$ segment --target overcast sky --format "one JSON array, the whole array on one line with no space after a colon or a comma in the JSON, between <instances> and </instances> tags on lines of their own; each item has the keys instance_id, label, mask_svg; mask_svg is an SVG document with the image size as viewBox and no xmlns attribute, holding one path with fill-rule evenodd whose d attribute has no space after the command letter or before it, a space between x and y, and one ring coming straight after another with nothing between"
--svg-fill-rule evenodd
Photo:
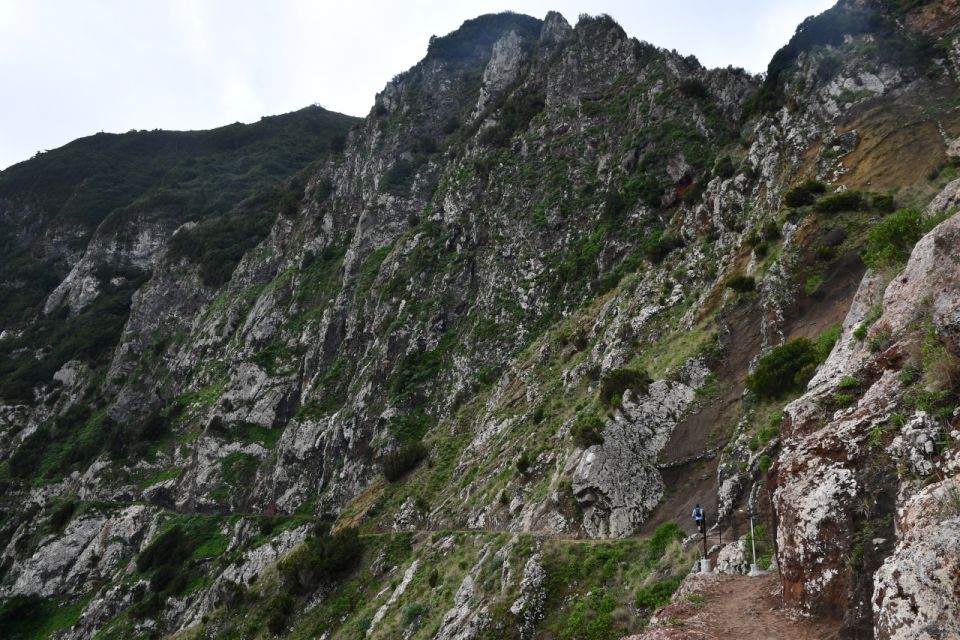
<instances>
[{"instance_id":1,"label":"overcast sky","mask_svg":"<svg viewBox=\"0 0 960 640\"><path fill-rule=\"evenodd\" d=\"M291 111L313 103L348 114L366 115L378 90L394 75L412 66L424 55L430 35L452 32L465 20L484 13L512 10L542 18L549 9L559 10L573 25L580 13L608 13L619 21L629 35L686 54L695 54L706 67L738 65L756 73L764 70L772 53L787 41L802 18L829 8L835 0L490 0L336 0L0 0L0 168L97 131L120 132L132 129L201 129Z\"/></svg>"}]
</instances>

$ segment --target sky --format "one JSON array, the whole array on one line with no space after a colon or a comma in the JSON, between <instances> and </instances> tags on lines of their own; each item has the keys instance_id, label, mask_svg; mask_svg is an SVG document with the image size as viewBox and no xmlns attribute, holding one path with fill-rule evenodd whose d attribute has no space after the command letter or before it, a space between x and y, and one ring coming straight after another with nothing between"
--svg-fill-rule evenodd
<instances>
[{"instance_id":1,"label":"sky","mask_svg":"<svg viewBox=\"0 0 960 640\"><path fill-rule=\"evenodd\" d=\"M122 132L134 129L204 129L295 110L311 104L354 115L366 115L383 84L424 57L430 35L444 35L476 15L510 10L543 18L549 9L561 12L572 25L580 14L610 14L629 35L686 55L694 53L706 67L740 66L752 72L763 72L772 54L790 38L800 20L831 7L832 0L418 0L0 0L0 169L97 131Z\"/></svg>"}]
</instances>

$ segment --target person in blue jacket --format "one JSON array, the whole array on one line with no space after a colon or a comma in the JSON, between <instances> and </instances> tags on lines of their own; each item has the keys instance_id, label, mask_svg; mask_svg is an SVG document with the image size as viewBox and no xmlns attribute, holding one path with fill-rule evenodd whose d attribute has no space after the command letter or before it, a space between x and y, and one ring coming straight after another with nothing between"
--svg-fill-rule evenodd
<instances>
[{"instance_id":1,"label":"person in blue jacket","mask_svg":"<svg viewBox=\"0 0 960 640\"><path fill-rule=\"evenodd\" d=\"M692 516L694 519L697 526L698 531L702 531L704 526L705 520L705 512L698 503L692 511Z\"/></svg>"}]
</instances>

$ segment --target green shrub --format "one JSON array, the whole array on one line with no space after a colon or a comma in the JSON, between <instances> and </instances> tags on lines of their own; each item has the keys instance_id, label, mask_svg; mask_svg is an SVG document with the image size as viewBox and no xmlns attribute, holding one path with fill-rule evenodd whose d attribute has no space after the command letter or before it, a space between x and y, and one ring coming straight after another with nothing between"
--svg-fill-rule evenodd
<instances>
[{"instance_id":1,"label":"green shrub","mask_svg":"<svg viewBox=\"0 0 960 640\"><path fill-rule=\"evenodd\" d=\"M543 404L541 404L536 407L531 415L531 419L532 423L537 424L541 423L544 419L545 415L545 409Z\"/></svg>"},{"instance_id":2,"label":"green shrub","mask_svg":"<svg viewBox=\"0 0 960 640\"><path fill-rule=\"evenodd\" d=\"M452 332L448 332L441 340L435 349L428 351L414 351L405 355L399 364L396 374L390 386L391 393L395 402L399 403L412 400L417 405L421 399L418 393L426 386L435 382L442 369L446 350L453 338Z\"/></svg>"},{"instance_id":3,"label":"green shrub","mask_svg":"<svg viewBox=\"0 0 960 640\"><path fill-rule=\"evenodd\" d=\"M922 376L922 370L916 365L909 364L903 367L899 375L900 382L905 386L911 386L920 380Z\"/></svg>"},{"instance_id":4,"label":"green shrub","mask_svg":"<svg viewBox=\"0 0 960 640\"><path fill-rule=\"evenodd\" d=\"M623 368L609 371L602 376L599 399L605 404L610 405L614 397L621 396L628 389L643 394L652 380L646 372L628 368Z\"/></svg>"},{"instance_id":5,"label":"green shrub","mask_svg":"<svg viewBox=\"0 0 960 640\"><path fill-rule=\"evenodd\" d=\"M913 247L923 234L922 213L917 209L903 209L884 218L869 229L863 257L865 264L872 268L880 268L899 265L906 262Z\"/></svg>"},{"instance_id":6,"label":"green shrub","mask_svg":"<svg viewBox=\"0 0 960 640\"><path fill-rule=\"evenodd\" d=\"M866 203L864 197L860 192L852 190L848 190L822 198L816 201L815 210L820 213L835 213L849 211L858 211L864 208Z\"/></svg>"},{"instance_id":7,"label":"green shrub","mask_svg":"<svg viewBox=\"0 0 960 640\"><path fill-rule=\"evenodd\" d=\"M495 125L483 131L480 137L480 143L496 147L506 147L516 133L526 129L533 118L542 111L545 105L545 98L543 93L521 90L510 96L502 106L497 116L497 121Z\"/></svg>"},{"instance_id":8,"label":"green shrub","mask_svg":"<svg viewBox=\"0 0 960 640\"><path fill-rule=\"evenodd\" d=\"M671 521L667 521L657 527L653 534L647 543L647 563L652 566L660 560L671 543L683 540L686 536L682 529L675 523Z\"/></svg>"},{"instance_id":9,"label":"green shrub","mask_svg":"<svg viewBox=\"0 0 960 640\"><path fill-rule=\"evenodd\" d=\"M710 98L710 93L706 85L700 80L696 78L689 78L680 82L678 88L682 94L695 100L706 100Z\"/></svg>"},{"instance_id":10,"label":"green shrub","mask_svg":"<svg viewBox=\"0 0 960 640\"><path fill-rule=\"evenodd\" d=\"M729 279L726 284L727 287L739 293L747 293L755 290L756 286L755 279L751 276L739 274Z\"/></svg>"},{"instance_id":11,"label":"green shrub","mask_svg":"<svg viewBox=\"0 0 960 640\"><path fill-rule=\"evenodd\" d=\"M785 193L784 201L787 207L795 208L815 204L817 195L825 193L826 187L822 182L814 180L808 180Z\"/></svg>"},{"instance_id":12,"label":"green shrub","mask_svg":"<svg viewBox=\"0 0 960 640\"><path fill-rule=\"evenodd\" d=\"M426 612L426 607L418 602L414 602L403 608L403 622L404 626L409 626L413 623L418 621Z\"/></svg>"},{"instance_id":13,"label":"green shrub","mask_svg":"<svg viewBox=\"0 0 960 640\"><path fill-rule=\"evenodd\" d=\"M842 327L838 322L827 329L818 336L815 345L817 358L819 362L824 362L832 351L842 332Z\"/></svg>"},{"instance_id":14,"label":"green shrub","mask_svg":"<svg viewBox=\"0 0 960 640\"><path fill-rule=\"evenodd\" d=\"M343 576L354 568L362 556L364 545L355 528L347 528L332 534L329 524L319 524L314 533L284 559L278 567L285 585L295 593L308 593L322 584L331 582Z\"/></svg>"},{"instance_id":15,"label":"green shrub","mask_svg":"<svg viewBox=\"0 0 960 640\"><path fill-rule=\"evenodd\" d=\"M391 168L384 175L380 184L382 191L396 195L404 195L409 191L416 173L417 167L413 162L401 159L395 162Z\"/></svg>"},{"instance_id":16,"label":"green shrub","mask_svg":"<svg viewBox=\"0 0 960 640\"><path fill-rule=\"evenodd\" d=\"M385 478L390 482L398 481L415 468L427 457L428 451L421 441L404 443L398 450L385 454L381 459L381 465Z\"/></svg>"},{"instance_id":17,"label":"green shrub","mask_svg":"<svg viewBox=\"0 0 960 640\"><path fill-rule=\"evenodd\" d=\"M761 473L767 473L772 465L772 460L766 453L760 456L758 463L759 465L759 469Z\"/></svg>"},{"instance_id":18,"label":"green shrub","mask_svg":"<svg viewBox=\"0 0 960 640\"><path fill-rule=\"evenodd\" d=\"M891 213L895 211L896 207L895 201L893 196L888 194L875 194L870 201L873 208L882 213Z\"/></svg>"},{"instance_id":19,"label":"green shrub","mask_svg":"<svg viewBox=\"0 0 960 640\"><path fill-rule=\"evenodd\" d=\"M136 561L137 570L142 574L152 569L167 564L178 566L190 558L196 545L188 538L183 527L178 524L158 535L139 555Z\"/></svg>"},{"instance_id":20,"label":"green shrub","mask_svg":"<svg viewBox=\"0 0 960 640\"><path fill-rule=\"evenodd\" d=\"M819 361L816 345L808 339L800 337L773 349L759 360L755 369L746 379L746 384L749 389L761 397L779 397L787 393L801 390L812 375Z\"/></svg>"},{"instance_id":21,"label":"green shrub","mask_svg":"<svg viewBox=\"0 0 960 640\"><path fill-rule=\"evenodd\" d=\"M619 637L612 614L617 604L615 599L606 593L605 587L598 587L591 590L589 594L574 602L569 613L564 620L560 633L561 640L612 640Z\"/></svg>"},{"instance_id":22,"label":"green shrub","mask_svg":"<svg viewBox=\"0 0 960 640\"><path fill-rule=\"evenodd\" d=\"M682 578L680 576L656 583L650 586L639 589L636 594L635 599L635 604L637 608L643 610L648 613L652 613L656 609L669 603L672 596L679 586Z\"/></svg>"},{"instance_id":23,"label":"green shrub","mask_svg":"<svg viewBox=\"0 0 960 640\"><path fill-rule=\"evenodd\" d=\"M533 463L533 459L528 452L524 451L518 458L515 463L517 471L522 475L527 475Z\"/></svg>"},{"instance_id":24,"label":"green shrub","mask_svg":"<svg viewBox=\"0 0 960 640\"><path fill-rule=\"evenodd\" d=\"M76 510L77 502L71 499L62 502L54 509L49 518L48 523L48 530L52 532L61 531L72 518Z\"/></svg>"},{"instance_id":25,"label":"green shrub","mask_svg":"<svg viewBox=\"0 0 960 640\"><path fill-rule=\"evenodd\" d=\"M731 178L735 173L735 168L732 160L729 155L722 156L716 161L713 172L715 176L725 179Z\"/></svg>"},{"instance_id":26,"label":"green shrub","mask_svg":"<svg viewBox=\"0 0 960 640\"><path fill-rule=\"evenodd\" d=\"M838 387L845 390L858 389L860 385L860 383L858 379L850 376L846 376L839 381Z\"/></svg>"},{"instance_id":27,"label":"green shrub","mask_svg":"<svg viewBox=\"0 0 960 640\"><path fill-rule=\"evenodd\" d=\"M295 603L292 597L286 593L277 593L267 602L267 609L269 612L267 619L267 627L270 632L275 635L280 635L286 630L288 618L294 609Z\"/></svg>"},{"instance_id":28,"label":"green shrub","mask_svg":"<svg viewBox=\"0 0 960 640\"><path fill-rule=\"evenodd\" d=\"M874 336L869 341L868 346L871 352L878 353L886 350L893 342L892 334L887 330L881 330L874 334Z\"/></svg>"},{"instance_id":29,"label":"green shrub","mask_svg":"<svg viewBox=\"0 0 960 640\"><path fill-rule=\"evenodd\" d=\"M593 414L585 416L580 416L571 428L571 435L578 446L582 448L587 448L594 445L601 445L604 441L603 435L604 423L600 418Z\"/></svg>"},{"instance_id":30,"label":"green shrub","mask_svg":"<svg viewBox=\"0 0 960 640\"><path fill-rule=\"evenodd\" d=\"M762 229L762 239L769 242L773 242L781 238L780 226L773 220L768 220L764 225Z\"/></svg>"},{"instance_id":31,"label":"green shrub","mask_svg":"<svg viewBox=\"0 0 960 640\"><path fill-rule=\"evenodd\" d=\"M834 394L833 401L839 406L845 407L850 405L854 400L854 395L849 393L843 393L839 392Z\"/></svg>"},{"instance_id":32,"label":"green shrub","mask_svg":"<svg viewBox=\"0 0 960 640\"><path fill-rule=\"evenodd\" d=\"M666 232L657 229L651 236L644 239L641 243L641 249L645 257L653 264L658 264L664 260L672 251L683 246L683 240L677 233L671 230Z\"/></svg>"},{"instance_id":33,"label":"green shrub","mask_svg":"<svg viewBox=\"0 0 960 640\"><path fill-rule=\"evenodd\" d=\"M869 328L871 326L882 316L883 310L881 305L875 305L870 311L868 315L861 324L857 326L852 335L856 340L862 340L867 337Z\"/></svg>"},{"instance_id":34,"label":"green shrub","mask_svg":"<svg viewBox=\"0 0 960 640\"><path fill-rule=\"evenodd\" d=\"M406 415L392 417L389 423L389 429L391 433L399 442L404 443L420 442L423 438L436 423L436 420L421 410L416 412Z\"/></svg>"},{"instance_id":35,"label":"green shrub","mask_svg":"<svg viewBox=\"0 0 960 640\"><path fill-rule=\"evenodd\" d=\"M774 438L778 436L780 432L779 428L784 416L781 412L771 417L769 423L760 429L757 435L759 441L765 444Z\"/></svg>"}]
</instances>

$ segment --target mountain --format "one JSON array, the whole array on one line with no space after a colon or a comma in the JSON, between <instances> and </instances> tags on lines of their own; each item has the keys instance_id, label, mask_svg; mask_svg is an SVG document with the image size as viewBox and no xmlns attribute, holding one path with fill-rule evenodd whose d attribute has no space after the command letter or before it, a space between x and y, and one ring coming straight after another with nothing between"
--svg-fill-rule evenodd
<instances>
[{"instance_id":1,"label":"mountain","mask_svg":"<svg viewBox=\"0 0 960 640\"><path fill-rule=\"evenodd\" d=\"M5 637L617 638L642 629L682 582L673 604L707 602L690 570L702 548L689 514L696 503L707 507L709 556L725 574L747 573L750 542L781 584L784 605L849 638L947 637L960 631L956 536L960 521L957 272L960 9L951 1L845 0L803 23L760 78L734 68L705 70L697 60L629 38L612 18L583 16L573 27L555 12L541 20L512 13L481 16L430 42L425 59L389 82L360 121L317 108L206 132L142 132L85 138L0 172L0 214L3 220L0 394L0 549L0 627ZM668 618L655 616L650 637L673 637Z\"/></svg>"}]
</instances>

